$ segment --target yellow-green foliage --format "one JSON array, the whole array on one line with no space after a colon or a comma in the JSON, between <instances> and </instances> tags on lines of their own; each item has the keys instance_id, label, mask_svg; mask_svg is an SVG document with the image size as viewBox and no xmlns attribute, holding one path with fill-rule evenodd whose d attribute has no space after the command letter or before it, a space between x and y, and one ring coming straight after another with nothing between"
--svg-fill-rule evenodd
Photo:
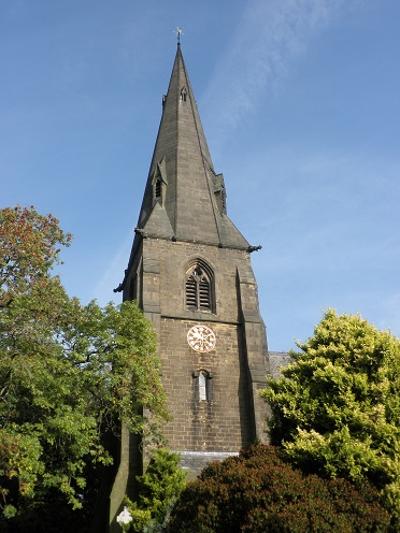
<instances>
[{"instance_id":1,"label":"yellow-green foliage","mask_svg":"<svg viewBox=\"0 0 400 533\"><path fill-rule=\"evenodd\" d=\"M179 465L179 456L164 448L155 449L146 471L143 475L138 477L139 493L137 501L133 503L129 502L129 508L133 518L130 531L141 533L145 531L148 533L159 531L165 523L173 506L186 484L186 475Z\"/></svg>"},{"instance_id":2,"label":"yellow-green foliage","mask_svg":"<svg viewBox=\"0 0 400 533\"><path fill-rule=\"evenodd\" d=\"M281 379L271 379L262 394L272 408L271 437L274 443L283 445L287 457L295 464L306 470L318 472L331 477L341 476L357 482L366 477L380 489L395 516L400 517L400 340L389 333L380 331L358 316L338 315L330 309L316 328L313 336L306 342L298 345L301 351L292 354L293 362L284 370Z\"/></svg>"}]
</instances>

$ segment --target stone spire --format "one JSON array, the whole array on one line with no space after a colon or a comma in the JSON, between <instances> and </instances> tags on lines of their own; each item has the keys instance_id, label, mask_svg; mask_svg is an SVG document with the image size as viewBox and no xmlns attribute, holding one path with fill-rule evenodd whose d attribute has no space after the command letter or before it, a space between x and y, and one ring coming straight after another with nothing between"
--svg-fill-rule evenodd
<instances>
[{"instance_id":1,"label":"stone spire","mask_svg":"<svg viewBox=\"0 0 400 533\"><path fill-rule=\"evenodd\" d=\"M177 49L167 94L163 99L163 111L154 151L151 163L138 224L138 232L144 236L217 245L227 247L247 249L249 244L226 215L225 189L223 175L215 173L211 157L200 119L195 99L185 65L179 42Z\"/></svg>"}]
</instances>

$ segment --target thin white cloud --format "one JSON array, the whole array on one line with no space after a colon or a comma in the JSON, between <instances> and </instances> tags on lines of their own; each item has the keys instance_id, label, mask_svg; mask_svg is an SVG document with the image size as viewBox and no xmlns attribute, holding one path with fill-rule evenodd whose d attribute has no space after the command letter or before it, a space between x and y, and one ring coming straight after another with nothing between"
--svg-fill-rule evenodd
<instances>
[{"instance_id":1,"label":"thin white cloud","mask_svg":"<svg viewBox=\"0 0 400 533\"><path fill-rule=\"evenodd\" d=\"M292 145L288 147L276 147L268 152L268 157L261 151L243 155L235 169L239 176L246 173L253 178L247 183L246 200L236 200L238 226L244 229L245 235L251 234L252 241L265 245L266 249L263 254L252 256L261 275L302 270L312 272L335 271L345 273L367 267L371 272L386 272L389 267L400 263L400 239L396 230L399 220L397 206L400 199L400 185L397 180L400 173L400 161L372 154L330 151L304 151L302 146L296 147ZM260 188L265 175L275 177ZM250 205L254 208L250 211L240 208L241 204Z\"/></svg>"},{"instance_id":2,"label":"thin white cloud","mask_svg":"<svg viewBox=\"0 0 400 533\"><path fill-rule=\"evenodd\" d=\"M227 49L216 68L216 72L203 97L206 120L214 138L213 143L221 144L228 133L235 129L243 117L256 108L259 98L274 91L278 85L286 75L291 61L305 52L312 37L328 26L331 21L345 10L359 6L362 0L250 0L247 5L238 28ZM215 97L220 94L220 98Z\"/></svg>"}]
</instances>

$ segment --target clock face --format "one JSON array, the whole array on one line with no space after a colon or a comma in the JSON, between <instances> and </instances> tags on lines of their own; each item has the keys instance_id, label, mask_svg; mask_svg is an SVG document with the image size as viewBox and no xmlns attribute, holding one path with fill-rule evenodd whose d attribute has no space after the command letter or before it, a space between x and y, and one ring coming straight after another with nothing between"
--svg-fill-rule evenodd
<instances>
[{"instance_id":1,"label":"clock face","mask_svg":"<svg viewBox=\"0 0 400 533\"><path fill-rule=\"evenodd\" d=\"M208 352L214 349L216 344L216 338L215 334L209 327L202 325L195 325L188 331L187 336L187 341L190 347L194 350L200 352Z\"/></svg>"}]
</instances>

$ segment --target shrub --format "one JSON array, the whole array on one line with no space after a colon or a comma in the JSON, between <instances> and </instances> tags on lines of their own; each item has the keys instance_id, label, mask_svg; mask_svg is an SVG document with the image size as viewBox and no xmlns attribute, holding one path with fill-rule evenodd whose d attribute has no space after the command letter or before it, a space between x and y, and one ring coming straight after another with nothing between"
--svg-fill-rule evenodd
<instances>
[{"instance_id":1,"label":"shrub","mask_svg":"<svg viewBox=\"0 0 400 533\"><path fill-rule=\"evenodd\" d=\"M316 327L313 336L303 343L298 344L300 351L292 354L293 362L283 370L281 379L271 379L263 393L273 414L270 424L272 442L283 447L290 462L304 471L313 472L328 477L342 477L361 484L365 478L380 490L385 502L400 530L400 424L400 339L386 331L380 331L358 316L339 315L330 309Z\"/></svg>"},{"instance_id":2,"label":"shrub","mask_svg":"<svg viewBox=\"0 0 400 533\"><path fill-rule=\"evenodd\" d=\"M139 496L136 502L133 503L129 502L129 509L133 519L129 531L144 532L152 532L159 531L168 518L171 510L177 499L184 488L186 483L185 481L186 477L184 472L179 465L179 456L164 448L160 448L155 451L144 474L138 477L139 491Z\"/></svg>"},{"instance_id":3,"label":"shrub","mask_svg":"<svg viewBox=\"0 0 400 533\"><path fill-rule=\"evenodd\" d=\"M174 533L250 532L254 533L277 532L303 533L316 532L320 533L375 532L383 532L388 530L389 516L387 512L378 502L378 492L368 484L359 489L346 480L340 479L333 480L321 478L314 474L306 475L283 462L275 446L256 445L241 452L240 456L229 458L220 463L213 463L202 472L198 480L190 483L179 499L172 513L167 532Z\"/></svg>"}]
</instances>

